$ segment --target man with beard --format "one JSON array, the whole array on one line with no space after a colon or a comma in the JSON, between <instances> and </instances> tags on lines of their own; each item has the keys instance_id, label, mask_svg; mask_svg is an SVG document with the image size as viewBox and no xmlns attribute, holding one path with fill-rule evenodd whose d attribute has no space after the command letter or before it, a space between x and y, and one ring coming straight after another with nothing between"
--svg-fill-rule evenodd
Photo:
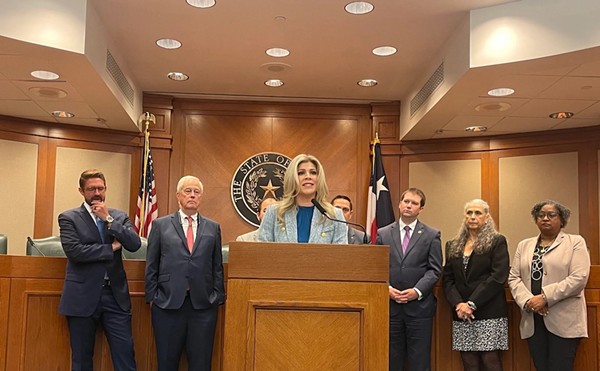
<instances>
[{"instance_id":1,"label":"man with beard","mask_svg":"<svg viewBox=\"0 0 600 371\"><path fill-rule=\"evenodd\" d=\"M92 371L96 329L101 324L108 341L115 371L136 370L131 323L131 305L127 281L122 261L122 247L133 252L140 248L141 242L125 212L106 207L105 200L107 187L103 173L93 168L82 172L79 181L79 190L85 201L80 207L63 212L58 217L62 247L68 259L64 286L59 308L60 313L66 316L70 334L73 371Z\"/></svg>"},{"instance_id":2,"label":"man with beard","mask_svg":"<svg viewBox=\"0 0 600 371\"><path fill-rule=\"evenodd\" d=\"M224 302L224 282L221 245L221 232L219 224L199 214L198 209L203 192L203 186L199 179L193 176L184 176L178 182L176 195L180 208L175 213L158 219L154 221L148 240L145 281L145 300L151 304L151 312L157 355L158 371L177 371L182 351L186 348L189 371L211 371L211 361L217 317L218 305Z\"/></svg>"}]
</instances>

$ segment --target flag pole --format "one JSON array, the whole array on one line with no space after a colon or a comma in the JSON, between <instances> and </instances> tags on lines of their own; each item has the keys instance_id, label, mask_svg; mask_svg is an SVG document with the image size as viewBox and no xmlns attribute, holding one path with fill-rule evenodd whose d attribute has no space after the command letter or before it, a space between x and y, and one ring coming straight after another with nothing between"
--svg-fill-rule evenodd
<instances>
[{"instance_id":1,"label":"flag pole","mask_svg":"<svg viewBox=\"0 0 600 371\"><path fill-rule=\"evenodd\" d=\"M147 191L147 171L148 163L149 141L150 134L149 131L149 125L155 122L155 116L149 112L145 112L139 117L138 122L144 125L144 150L143 155L142 190L142 198L140 208L140 227L138 231L138 235L142 236L144 232L145 220L145 211L146 201L148 196Z\"/></svg>"}]
</instances>

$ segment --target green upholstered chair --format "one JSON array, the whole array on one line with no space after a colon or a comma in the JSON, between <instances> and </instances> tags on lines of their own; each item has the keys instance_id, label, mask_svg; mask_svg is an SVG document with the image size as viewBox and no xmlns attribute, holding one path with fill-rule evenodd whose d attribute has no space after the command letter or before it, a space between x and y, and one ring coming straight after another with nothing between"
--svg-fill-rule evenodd
<instances>
[{"instance_id":1,"label":"green upholstered chair","mask_svg":"<svg viewBox=\"0 0 600 371\"><path fill-rule=\"evenodd\" d=\"M48 237L35 239L28 237L27 242L26 251L26 255L37 256L65 256L65 254L58 236L52 236Z\"/></svg>"},{"instance_id":2,"label":"green upholstered chair","mask_svg":"<svg viewBox=\"0 0 600 371\"><path fill-rule=\"evenodd\" d=\"M124 248L122 248L122 255L124 259L131 259L144 260L146 259L147 245L147 239L144 237L140 237L141 241L141 246L137 251L133 252L128 251Z\"/></svg>"},{"instance_id":3,"label":"green upholstered chair","mask_svg":"<svg viewBox=\"0 0 600 371\"><path fill-rule=\"evenodd\" d=\"M3 234L0 234L0 254L7 254L7 248L8 244L7 240L7 236Z\"/></svg>"}]
</instances>

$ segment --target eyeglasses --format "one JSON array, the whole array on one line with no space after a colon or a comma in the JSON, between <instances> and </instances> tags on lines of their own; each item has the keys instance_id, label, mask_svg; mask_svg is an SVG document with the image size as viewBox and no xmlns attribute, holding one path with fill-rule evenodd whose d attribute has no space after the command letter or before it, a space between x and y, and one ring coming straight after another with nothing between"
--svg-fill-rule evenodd
<instances>
[{"instance_id":1,"label":"eyeglasses","mask_svg":"<svg viewBox=\"0 0 600 371\"><path fill-rule=\"evenodd\" d=\"M192 193L197 196L201 195L202 193L203 192L199 189L186 188L181 191L186 195L191 195Z\"/></svg>"},{"instance_id":2,"label":"eyeglasses","mask_svg":"<svg viewBox=\"0 0 600 371\"><path fill-rule=\"evenodd\" d=\"M97 191L101 193L105 191L106 189L107 188L103 186L100 186L96 187L87 187L83 189L87 192L93 192Z\"/></svg>"},{"instance_id":3,"label":"eyeglasses","mask_svg":"<svg viewBox=\"0 0 600 371\"><path fill-rule=\"evenodd\" d=\"M556 212L538 212L535 216L539 219L544 219L547 217L548 219L552 219L556 218L559 214Z\"/></svg>"}]
</instances>

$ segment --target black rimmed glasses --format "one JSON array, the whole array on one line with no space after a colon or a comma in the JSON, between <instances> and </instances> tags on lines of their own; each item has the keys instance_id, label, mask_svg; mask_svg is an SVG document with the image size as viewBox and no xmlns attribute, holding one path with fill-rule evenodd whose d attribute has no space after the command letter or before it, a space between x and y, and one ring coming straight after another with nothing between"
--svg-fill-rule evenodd
<instances>
[{"instance_id":1,"label":"black rimmed glasses","mask_svg":"<svg viewBox=\"0 0 600 371\"><path fill-rule=\"evenodd\" d=\"M546 218L551 219L557 218L559 214L556 212L538 212L535 217L541 220Z\"/></svg>"}]
</instances>

